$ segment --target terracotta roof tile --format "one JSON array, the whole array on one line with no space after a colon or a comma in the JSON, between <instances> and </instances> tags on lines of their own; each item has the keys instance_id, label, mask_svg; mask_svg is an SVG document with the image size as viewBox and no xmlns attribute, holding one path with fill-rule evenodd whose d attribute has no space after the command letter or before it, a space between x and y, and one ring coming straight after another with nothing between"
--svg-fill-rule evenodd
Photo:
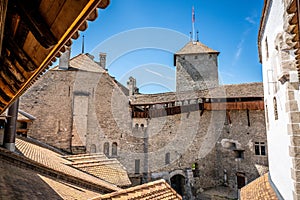
<instances>
[{"instance_id":1,"label":"terracotta roof tile","mask_svg":"<svg viewBox=\"0 0 300 200\"><path fill-rule=\"evenodd\" d=\"M38 175L43 181L49 185L52 189L56 191L56 193L60 195L63 199L69 199L67 200L76 199L87 199L95 197L96 196L100 194L95 192L94 192L71 184L60 181L54 180L50 178L44 176ZM54 197L50 198L53 199L53 198Z\"/></svg>"},{"instance_id":2,"label":"terracotta roof tile","mask_svg":"<svg viewBox=\"0 0 300 200\"><path fill-rule=\"evenodd\" d=\"M182 198L181 196L177 194L165 180L161 179L161 180L154 181L152 182L122 190L108 194L100 196L92 199L97 200L115 200L119 199L126 200L147 200L145 199L154 200L181 200Z\"/></svg>"},{"instance_id":3,"label":"terracotta roof tile","mask_svg":"<svg viewBox=\"0 0 300 200\"><path fill-rule=\"evenodd\" d=\"M64 156L64 159L65 158L72 161L71 165L94 176L95 176L118 186L127 186L131 185L131 181L130 181L125 167L116 159L111 159L107 158L104 154L96 153L98 154L86 154L74 156L68 157L70 156Z\"/></svg>"},{"instance_id":4,"label":"terracotta roof tile","mask_svg":"<svg viewBox=\"0 0 300 200\"><path fill-rule=\"evenodd\" d=\"M148 104L160 104L158 103L177 101L186 99L207 98L231 98L254 97L263 97L263 83L258 82L256 83L245 83L239 84L221 85L215 88L207 90L192 91L180 92L172 92L156 94L141 94L132 96L131 101L131 105Z\"/></svg>"},{"instance_id":5,"label":"terracotta roof tile","mask_svg":"<svg viewBox=\"0 0 300 200\"><path fill-rule=\"evenodd\" d=\"M189 42L181 49L177 52L176 53L175 55L192 54L205 53L219 53L219 52L212 49L208 47L200 42L193 42L191 41Z\"/></svg>"},{"instance_id":6,"label":"terracotta roof tile","mask_svg":"<svg viewBox=\"0 0 300 200\"><path fill-rule=\"evenodd\" d=\"M65 160L67 159L62 158L60 154L50 150L31 143L17 138L16 141L16 148L26 157L36 162L53 170L61 172L69 176L78 177L76 178L82 179L87 181L115 191L121 189L116 186L100 179L88 174L81 171L77 169L67 165L67 164L71 164L71 161Z\"/></svg>"},{"instance_id":7,"label":"terracotta roof tile","mask_svg":"<svg viewBox=\"0 0 300 200\"><path fill-rule=\"evenodd\" d=\"M270 185L268 173L267 173L262 176L258 178L242 188L240 194L240 199L243 200L278 200L278 199L274 190L273 190L271 185Z\"/></svg>"}]
</instances>

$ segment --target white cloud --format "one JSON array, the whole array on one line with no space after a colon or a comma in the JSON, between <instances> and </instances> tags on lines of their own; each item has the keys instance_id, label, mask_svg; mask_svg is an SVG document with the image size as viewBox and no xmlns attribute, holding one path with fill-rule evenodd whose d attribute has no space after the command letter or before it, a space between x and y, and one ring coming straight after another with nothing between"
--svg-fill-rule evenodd
<instances>
[{"instance_id":1,"label":"white cloud","mask_svg":"<svg viewBox=\"0 0 300 200\"><path fill-rule=\"evenodd\" d=\"M161 77L162 77L169 80L174 80L174 78L169 76L164 75L155 71L151 70L147 68L144 70L146 71L153 74L158 76Z\"/></svg>"},{"instance_id":2,"label":"white cloud","mask_svg":"<svg viewBox=\"0 0 300 200\"><path fill-rule=\"evenodd\" d=\"M250 17L249 16L244 19L249 22L251 24L255 25L256 23L254 19L255 17L254 16Z\"/></svg>"},{"instance_id":3,"label":"white cloud","mask_svg":"<svg viewBox=\"0 0 300 200\"><path fill-rule=\"evenodd\" d=\"M145 69L145 71L149 72L158 76L163 77L163 75L155 71L153 71L149 69Z\"/></svg>"}]
</instances>

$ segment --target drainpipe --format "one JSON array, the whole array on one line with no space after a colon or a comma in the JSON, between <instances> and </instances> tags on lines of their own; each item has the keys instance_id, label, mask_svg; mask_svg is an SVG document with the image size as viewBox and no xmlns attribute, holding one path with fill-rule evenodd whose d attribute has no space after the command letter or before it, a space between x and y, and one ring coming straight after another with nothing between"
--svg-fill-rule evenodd
<instances>
[{"instance_id":1,"label":"drainpipe","mask_svg":"<svg viewBox=\"0 0 300 200\"><path fill-rule=\"evenodd\" d=\"M10 151L15 151L15 144L16 128L17 118L19 102L19 99L18 99L9 107L7 115L8 115L7 121L4 132L4 148L8 149Z\"/></svg>"}]
</instances>

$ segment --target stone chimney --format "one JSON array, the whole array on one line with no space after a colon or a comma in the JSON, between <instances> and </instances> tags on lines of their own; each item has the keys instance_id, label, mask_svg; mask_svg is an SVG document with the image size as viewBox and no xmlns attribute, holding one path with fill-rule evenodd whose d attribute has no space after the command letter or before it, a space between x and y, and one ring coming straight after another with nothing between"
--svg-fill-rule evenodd
<instances>
[{"instance_id":1,"label":"stone chimney","mask_svg":"<svg viewBox=\"0 0 300 200\"><path fill-rule=\"evenodd\" d=\"M106 53L102 53L102 51L99 55L99 60L100 66L104 69L106 69Z\"/></svg>"},{"instance_id":2,"label":"stone chimney","mask_svg":"<svg viewBox=\"0 0 300 200\"><path fill-rule=\"evenodd\" d=\"M127 82L127 87L129 90L129 96L131 96L135 94L139 93L139 90L136 86L136 79L130 76L128 81Z\"/></svg>"},{"instance_id":3,"label":"stone chimney","mask_svg":"<svg viewBox=\"0 0 300 200\"><path fill-rule=\"evenodd\" d=\"M59 69L64 70L68 70L70 57L71 49L70 47L66 47L66 51L60 56L59 61Z\"/></svg>"}]
</instances>

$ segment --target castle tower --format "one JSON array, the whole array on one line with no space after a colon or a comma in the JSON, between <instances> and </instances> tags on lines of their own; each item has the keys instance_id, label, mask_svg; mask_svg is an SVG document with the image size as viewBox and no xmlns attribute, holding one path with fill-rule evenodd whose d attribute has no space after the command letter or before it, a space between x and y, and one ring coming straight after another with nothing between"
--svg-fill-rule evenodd
<instances>
[{"instance_id":1,"label":"castle tower","mask_svg":"<svg viewBox=\"0 0 300 200\"><path fill-rule=\"evenodd\" d=\"M200 90L207 89L215 87L219 85L218 74L218 64L217 60L219 52L212 49L206 46L198 41L190 41L180 50L174 55L174 64L176 67L176 91L179 92L191 90Z\"/></svg>"}]
</instances>

